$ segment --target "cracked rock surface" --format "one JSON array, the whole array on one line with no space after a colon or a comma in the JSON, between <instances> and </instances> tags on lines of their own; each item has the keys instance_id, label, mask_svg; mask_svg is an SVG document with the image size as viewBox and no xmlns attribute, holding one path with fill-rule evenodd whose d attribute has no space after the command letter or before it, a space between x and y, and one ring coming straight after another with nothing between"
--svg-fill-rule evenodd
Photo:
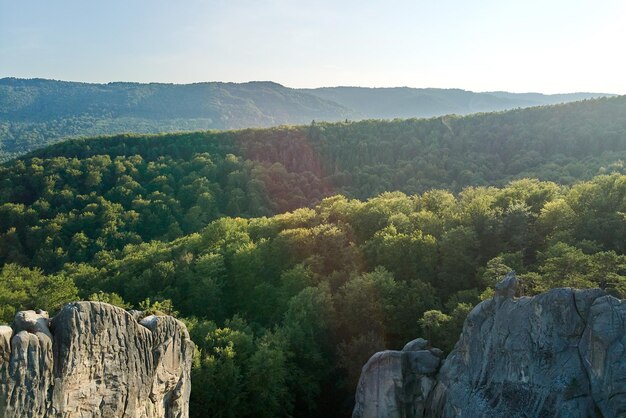
<instances>
[{"instance_id":1,"label":"cracked rock surface","mask_svg":"<svg viewBox=\"0 0 626 418\"><path fill-rule=\"evenodd\" d=\"M364 367L356 398L355 417L421 417L440 418L463 417L622 417L626 415L626 302L608 295L600 289L578 290L567 288L555 289L537 296L516 298L517 279L510 273L496 288L495 296L477 305L467 317L459 340L439 369L434 371L432 389L422 392L423 410L406 408L408 393L415 393L412 382L424 378L418 367L414 367L408 372L397 373L398 366L389 362L373 373L368 365ZM385 352L374 355L368 364L381 355L385 356ZM365 387L377 387L377 391L367 391Z\"/></svg>"},{"instance_id":2,"label":"cracked rock surface","mask_svg":"<svg viewBox=\"0 0 626 418\"><path fill-rule=\"evenodd\" d=\"M406 344L402 351L388 350L374 354L363 368L358 385L356 396L356 403L352 418L394 418L423 417L428 396L435 382L434 377L440 363L441 350L433 349L428 349L428 341L419 338Z\"/></svg>"},{"instance_id":3,"label":"cracked rock surface","mask_svg":"<svg viewBox=\"0 0 626 418\"><path fill-rule=\"evenodd\" d=\"M0 326L0 416L8 418L27 417L62 417L66 418L125 417L150 418L154 417L183 418L188 416L188 404L190 392L190 372L194 349L185 325L170 316L149 316L138 322L131 314L120 308L102 302L77 302L66 305L52 320L44 311L24 311L17 314L12 327Z\"/></svg>"}]
</instances>

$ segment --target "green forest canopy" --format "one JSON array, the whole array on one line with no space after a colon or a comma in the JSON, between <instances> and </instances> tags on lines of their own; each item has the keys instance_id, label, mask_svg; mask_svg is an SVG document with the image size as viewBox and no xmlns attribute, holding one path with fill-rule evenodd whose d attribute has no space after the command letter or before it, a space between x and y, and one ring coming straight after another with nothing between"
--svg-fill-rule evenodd
<instances>
[{"instance_id":1,"label":"green forest canopy","mask_svg":"<svg viewBox=\"0 0 626 418\"><path fill-rule=\"evenodd\" d=\"M86 262L101 250L121 250L124 246L153 240L168 241L197 231L221 216L267 216L317 204L325 197L340 194L351 198L366 199L387 191L401 191L408 194L422 193L434 188L446 189L456 193L466 186L504 185L515 178L536 178L566 185L604 173L624 173L626 154L626 96L563 105L457 118L449 117L424 120L368 121L253 130L146 136L132 135L67 141L38 151L0 166L0 236L5 244L0 250L0 263L13 262L55 272L66 262Z\"/></svg>"},{"instance_id":2,"label":"green forest canopy","mask_svg":"<svg viewBox=\"0 0 626 418\"><path fill-rule=\"evenodd\" d=\"M346 416L349 412L360 367L375 350L398 347L420 335L431 339L434 345L449 351L470 308L492 294L493 285L507 270L516 269L526 295L561 286L598 287L626 298L626 176L623 172L626 124L626 99L619 98L461 118L306 125L302 127L154 136L127 136L67 141L0 166L0 319L9 322L17 309L40 307L51 311L76 298L108 301L115 304L176 314L185 320L199 349L193 368L192 412L193 416Z\"/></svg>"},{"instance_id":3,"label":"green forest canopy","mask_svg":"<svg viewBox=\"0 0 626 418\"><path fill-rule=\"evenodd\" d=\"M466 314L481 298L490 297L494 283L507 271L516 269L527 295L558 286L599 287L626 298L626 262L624 237L626 233L626 176L612 173L569 187L527 179L515 181L503 188L469 187L456 196L442 189L409 196L399 192L386 193L363 202L338 195L324 199L319 205L284 214L260 218L223 217L198 231L168 243L156 241L131 245L115 251L99 251L89 263L70 262L51 275L42 274L40 267L28 268L6 263L0 274L2 318L8 322L16 309L35 306L53 311L66 301L77 297L176 313L186 320L199 350L193 371L192 405L196 417L209 413L219 416L343 416L348 412L360 367L375 350L398 347L416 336L430 337L435 345L450 350ZM30 294L22 294L24 289L38 289Z\"/></svg>"}]
</instances>

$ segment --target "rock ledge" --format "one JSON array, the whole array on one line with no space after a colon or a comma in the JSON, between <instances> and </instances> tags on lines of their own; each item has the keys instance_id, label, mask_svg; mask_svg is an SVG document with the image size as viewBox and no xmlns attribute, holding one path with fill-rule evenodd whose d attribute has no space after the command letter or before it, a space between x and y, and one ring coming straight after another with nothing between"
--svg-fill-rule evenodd
<instances>
[{"instance_id":1,"label":"rock ledge","mask_svg":"<svg viewBox=\"0 0 626 418\"><path fill-rule=\"evenodd\" d=\"M533 297L517 297L517 279L510 273L496 288L494 297L479 304L472 310L465 321L460 339L440 367L433 370L432 365L437 363L425 356L409 361L395 359L407 357L406 347L426 348L427 343L420 339L410 343L401 351L388 351L375 354L364 367L357 391L353 418L377 418L528 417L626 417L626 300L618 300L599 289L579 290L568 288L555 289ZM427 352L433 354L439 351L431 348Z\"/></svg>"},{"instance_id":2,"label":"rock ledge","mask_svg":"<svg viewBox=\"0 0 626 418\"><path fill-rule=\"evenodd\" d=\"M188 405L191 386L190 373L194 347L184 324L171 316L153 316L144 318L140 324L131 314L120 308L102 302L77 302L67 305L51 320L45 311L24 311L17 313L12 327L0 326L0 416L7 418L80 417L187 418L189 413Z\"/></svg>"}]
</instances>

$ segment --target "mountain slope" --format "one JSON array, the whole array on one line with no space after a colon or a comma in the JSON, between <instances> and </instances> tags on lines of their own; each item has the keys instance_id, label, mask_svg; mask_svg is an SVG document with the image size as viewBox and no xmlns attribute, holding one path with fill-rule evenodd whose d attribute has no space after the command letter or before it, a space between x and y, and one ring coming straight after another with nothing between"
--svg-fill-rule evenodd
<instances>
[{"instance_id":1,"label":"mountain slope","mask_svg":"<svg viewBox=\"0 0 626 418\"><path fill-rule=\"evenodd\" d=\"M147 133L224 129L310 123L312 119L327 120L340 120L353 115L350 111L335 103L270 82L230 83L202 83L185 85L124 83L94 84L39 80L1 79L0 84L0 159L26 152L65 137L102 135L128 132Z\"/></svg>"},{"instance_id":2,"label":"mountain slope","mask_svg":"<svg viewBox=\"0 0 626 418\"><path fill-rule=\"evenodd\" d=\"M365 118L395 118L428 117L439 116L449 114L457 114L462 115L481 112L490 112L523 107L564 103L600 97L609 95L597 93L582 93L547 95L536 93L525 93L519 94L503 92L492 92L478 93L457 89L420 89L403 87L391 88L333 87L302 90L324 99L333 101L353 110Z\"/></svg>"},{"instance_id":3,"label":"mountain slope","mask_svg":"<svg viewBox=\"0 0 626 418\"><path fill-rule=\"evenodd\" d=\"M0 161L16 156L64 138L133 132L138 133L151 133L276 126L283 124L307 124L313 121L335 121L347 119L417 117L499 110L577 100L599 95L585 94L546 96L536 94L476 93L460 90L398 88L394 89L344 88L304 89L291 89L272 82L226 83L211 82L184 85L125 83L94 84L35 79L30 80L6 78L0 80Z\"/></svg>"}]
</instances>

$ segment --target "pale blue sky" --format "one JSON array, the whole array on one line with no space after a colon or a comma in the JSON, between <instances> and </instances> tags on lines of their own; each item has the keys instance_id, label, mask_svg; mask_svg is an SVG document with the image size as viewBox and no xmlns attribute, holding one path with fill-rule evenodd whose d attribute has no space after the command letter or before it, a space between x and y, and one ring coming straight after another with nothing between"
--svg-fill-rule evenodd
<instances>
[{"instance_id":1,"label":"pale blue sky","mask_svg":"<svg viewBox=\"0 0 626 418\"><path fill-rule=\"evenodd\" d=\"M291 87L307 87L345 85L374 86L455 87L478 91L494 90L556 92L589 91L626 94L626 2L619 0L578 1L574 0L439 0L333 1L241 0L0 0L0 76L39 77L78 81L103 82L113 81L172 82L272 80Z\"/></svg>"}]
</instances>

